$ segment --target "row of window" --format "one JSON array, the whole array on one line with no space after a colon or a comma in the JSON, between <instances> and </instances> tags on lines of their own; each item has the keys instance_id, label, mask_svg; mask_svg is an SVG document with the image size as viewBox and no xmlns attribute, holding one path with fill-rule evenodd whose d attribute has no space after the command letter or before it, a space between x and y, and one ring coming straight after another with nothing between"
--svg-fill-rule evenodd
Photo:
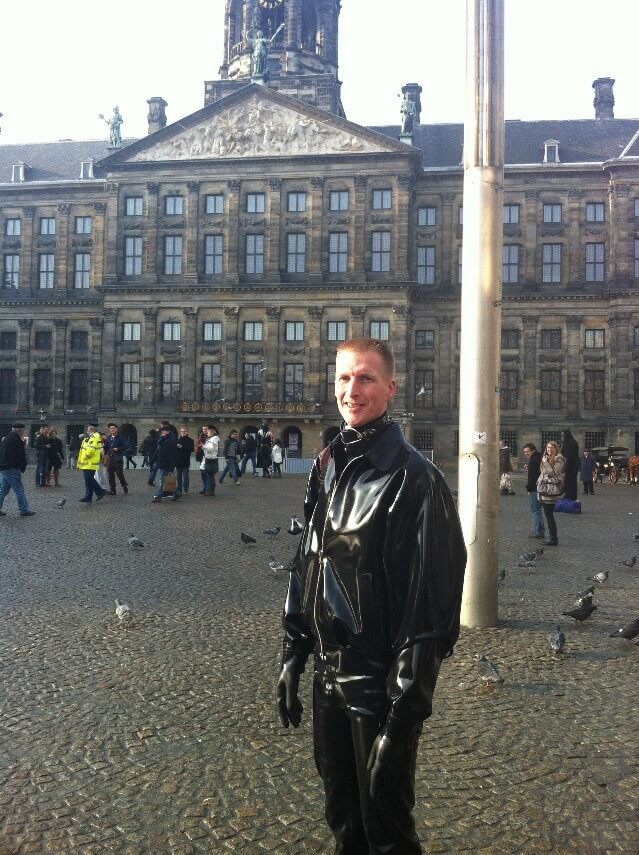
<instances>
[{"instance_id":1,"label":"row of window","mask_svg":"<svg viewBox=\"0 0 639 855\"><path fill-rule=\"evenodd\" d=\"M546 350L562 350L562 328L550 328L540 330L540 348ZM604 349L606 341L604 328L589 328L584 330L584 347L588 349ZM301 321L285 321L284 326L284 342L303 342L305 337L305 323ZM202 326L202 341L207 342L223 342L223 324L217 321L203 321ZM245 321L243 327L243 340L247 342L264 341L264 325L262 321ZM329 321L326 325L326 337L328 341L337 342L346 340L347 334L347 321ZM517 350L520 346L520 330L516 328L504 328L501 332L501 349L506 350ZM380 340L390 340L390 322L386 320L373 320L369 322L368 336ZM415 329L415 349L435 349L435 330ZM128 342L141 341L141 322L125 322L121 324L121 341ZM166 342L182 341L182 324L171 321L162 323L162 340ZM52 347L52 332L48 330L36 330L34 336L34 350L50 351ZM88 350L88 331L74 330L70 334L70 350ZM0 350L17 350L17 331L4 329L0 334ZM633 345L639 348L639 326L634 328ZM457 330L457 350L461 342L461 330Z\"/></svg>"},{"instance_id":2,"label":"row of window","mask_svg":"<svg viewBox=\"0 0 639 855\"><path fill-rule=\"evenodd\" d=\"M348 212L350 205L350 194L347 189L329 192L329 212ZM559 224L563 222L563 207L561 203L544 203L542 207L542 220L544 224ZM287 211L293 214L307 211L307 193L303 191L292 191L287 194ZM391 210L393 205L391 189L372 190L372 210ZM265 213L265 193L246 193L244 209L247 214ZM225 194L209 194L205 196L204 209L206 214L219 215L225 212ZM176 194L164 196L164 213L168 216L178 216L184 214L184 197ZM586 222L593 223L605 222L605 204L601 202L588 202L585 206ZM437 207L433 206L418 207L418 225L424 227L437 225ZM142 196L126 196L124 204L125 216L143 216L144 208ZM503 208L503 223L509 225L520 223L520 204L505 204ZM4 236L16 237L21 235L21 217L7 217L4 222ZM39 217L39 235L56 235L56 217ZM78 215L75 219L75 234L92 234L92 217ZM634 216L639 219L639 198L634 199ZM463 225L463 206L459 206L458 222Z\"/></svg>"},{"instance_id":3,"label":"row of window","mask_svg":"<svg viewBox=\"0 0 639 855\"><path fill-rule=\"evenodd\" d=\"M539 373L539 385L540 407L545 410L561 410L564 405L561 369L542 369ZM585 370L582 393L582 402L584 410L603 410L605 406L605 370ZM200 399L208 403L218 403L223 397L222 363L208 363L201 366L200 385ZM435 372L431 369L419 369L414 374L414 404L417 409L435 408ZM283 401L295 403L304 401L304 364L287 362L284 366ZM259 363L244 363L242 367L242 401L260 402L263 397L263 366ZM138 401L141 395L141 363L126 363L121 366L120 400L125 401ZM503 370L500 375L500 397L502 410L517 410L519 403L519 372L515 370ZM180 398L182 370L180 363L166 363L162 364L161 395L166 401ZM69 404L88 404L90 392L88 369L72 369L69 373ZM48 368L33 370L33 402L40 405L51 404L53 387L53 370ZM17 370L2 368L0 372L0 404L13 404L17 403ZM332 400L334 394L335 364L330 362L326 365L325 382L325 400ZM634 407L639 409L639 369L634 371ZM459 406L459 377L452 406Z\"/></svg>"},{"instance_id":4,"label":"row of window","mask_svg":"<svg viewBox=\"0 0 639 855\"><path fill-rule=\"evenodd\" d=\"M562 389L562 373L560 369L542 369L539 373L539 382L540 408L544 410L561 410L564 405ZM605 370L585 370L584 375L582 404L585 410L603 410L605 406ZM414 406L418 409L435 408L435 373L433 369L416 370L414 378ZM502 410L516 410L519 405L519 374L517 370L508 369L500 371L500 402ZM639 370L635 370L635 407L639 407ZM459 371L457 371L457 380L454 392L453 407L459 407Z\"/></svg>"},{"instance_id":5,"label":"row of window","mask_svg":"<svg viewBox=\"0 0 639 855\"><path fill-rule=\"evenodd\" d=\"M542 247L542 282L553 284L562 282L563 245L559 243L544 243ZM371 234L371 272L382 273L391 271L391 231L376 232ZM286 271L292 274L304 274L307 266L307 242L305 233L292 233L287 235ZM585 282L605 282L605 243L589 242L584 247ZM245 271L247 275L262 275L265 268L265 239L263 234L246 234L245 239ZM329 273L343 273L348 271L349 235L345 232L330 232L329 237ZM209 276L221 275L223 271L223 235L206 235L204 250L204 275ZM181 235L164 237L164 275L182 275L184 241ZM436 246L418 246L417 251L417 281L419 285L434 285L436 281ZM124 272L126 277L142 276L143 239L140 235L125 238ZM521 247L516 244L505 244L503 248L502 267L502 280L504 284L518 284L520 277ZM74 253L74 287L80 289L90 287L91 252L82 251ZM39 253L38 258L38 281L40 289L53 289L55 281L55 253ZM20 276L20 255L16 253L4 254L3 288L19 288ZM634 239L634 277L639 279L639 239ZM462 247L458 251L458 281L462 281Z\"/></svg>"},{"instance_id":6,"label":"row of window","mask_svg":"<svg viewBox=\"0 0 639 855\"><path fill-rule=\"evenodd\" d=\"M75 234L82 235L90 235L92 232L92 216L75 216ZM39 217L39 234L43 236L50 236L56 234L56 221L55 217ZM5 218L4 236L17 237L21 235L21 218Z\"/></svg>"}]
</instances>

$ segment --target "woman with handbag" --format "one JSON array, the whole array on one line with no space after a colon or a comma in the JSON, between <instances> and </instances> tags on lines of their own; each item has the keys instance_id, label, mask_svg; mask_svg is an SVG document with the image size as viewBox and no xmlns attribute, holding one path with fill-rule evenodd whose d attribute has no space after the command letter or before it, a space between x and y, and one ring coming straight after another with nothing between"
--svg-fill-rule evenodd
<instances>
[{"instance_id":1,"label":"woman with handbag","mask_svg":"<svg viewBox=\"0 0 639 855\"><path fill-rule=\"evenodd\" d=\"M548 537L543 543L548 546L558 546L556 521L554 517L554 509L556 501L563 496L566 464L565 458L561 455L558 444L552 440L546 446L546 450L542 458L540 466L540 473L537 483L537 489L538 497L543 509L548 529Z\"/></svg>"},{"instance_id":2,"label":"woman with handbag","mask_svg":"<svg viewBox=\"0 0 639 855\"><path fill-rule=\"evenodd\" d=\"M219 437L217 429L213 425L209 425L202 428L207 440L202 444L203 458L200 465L201 476L204 483L204 488L201 493L208 496L214 496L216 484L215 476L219 468L218 460L219 446Z\"/></svg>"}]
</instances>

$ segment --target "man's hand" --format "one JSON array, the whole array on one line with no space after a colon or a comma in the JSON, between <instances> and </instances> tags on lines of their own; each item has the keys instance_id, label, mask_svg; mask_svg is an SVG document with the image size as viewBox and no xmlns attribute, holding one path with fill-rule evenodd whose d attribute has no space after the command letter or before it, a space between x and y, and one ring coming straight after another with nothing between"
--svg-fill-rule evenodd
<instances>
[{"instance_id":1,"label":"man's hand","mask_svg":"<svg viewBox=\"0 0 639 855\"><path fill-rule=\"evenodd\" d=\"M370 752L367 769L370 775L370 796L375 801L381 800L383 794L392 790L408 772L411 761L411 754L414 736L410 731L400 739L396 737L391 738L383 731L377 737Z\"/></svg>"},{"instance_id":2,"label":"man's hand","mask_svg":"<svg viewBox=\"0 0 639 855\"><path fill-rule=\"evenodd\" d=\"M284 664L277 685L277 698L278 712L283 726L287 728L291 724L296 728L300 725L303 708L298 696L300 672L296 662L292 660Z\"/></svg>"}]
</instances>

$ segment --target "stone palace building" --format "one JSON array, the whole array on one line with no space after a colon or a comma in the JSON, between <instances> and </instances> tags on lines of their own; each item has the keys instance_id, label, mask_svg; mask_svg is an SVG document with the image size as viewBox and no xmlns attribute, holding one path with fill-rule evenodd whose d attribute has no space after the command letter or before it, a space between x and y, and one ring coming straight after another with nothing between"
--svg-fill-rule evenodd
<instances>
[{"instance_id":1,"label":"stone palace building","mask_svg":"<svg viewBox=\"0 0 639 855\"><path fill-rule=\"evenodd\" d=\"M0 146L0 237L3 278L0 293L0 426L3 434L17 417L35 430L44 419L67 436L82 429L90 412L103 425L113 418L139 439L162 417L189 424L192 436L204 422L214 422L222 433L256 427L266 418L292 455L312 456L340 424L333 393L335 346L344 338L367 335L391 341L397 360L399 391L393 411L419 447L445 461L456 454L459 380L463 126L427 123L417 83L402 87L412 111L399 126L362 127L346 120L338 75L339 0L225 0L224 59L218 80L204 82L204 108L168 125L164 98L149 98L148 135L140 140L74 141ZM613 79L594 81L594 119L506 122L501 405L502 433L516 454L525 440L542 441L569 425L582 445L639 445L639 120L614 118Z\"/></svg>"}]
</instances>

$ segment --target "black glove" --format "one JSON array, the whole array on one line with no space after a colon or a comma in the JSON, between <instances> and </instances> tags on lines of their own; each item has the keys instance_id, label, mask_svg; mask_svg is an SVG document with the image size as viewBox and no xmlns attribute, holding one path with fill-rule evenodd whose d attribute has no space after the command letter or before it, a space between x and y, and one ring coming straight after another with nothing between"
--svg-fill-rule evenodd
<instances>
[{"instance_id":1,"label":"black glove","mask_svg":"<svg viewBox=\"0 0 639 855\"><path fill-rule=\"evenodd\" d=\"M298 697L299 680L304 667L295 656L284 662L277 685L277 699L278 711L282 724L286 728L291 724L296 728L300 725L303 707Z\"/></svg>"},{"instance_id":2,"label":"black glove","mask_svg":"<svg viewBox=\"0 0 639 855\"><path fill-rule=\"evenodd\" d=\"M412 730L400 736L390 736L383 730L377 737L370 752L367 769L370 775L370 795L373 800L378 801L384 794L396 788L409 771L412 760L414 742L421 733L421 725L416 725Z\"/></svg>"}]
</instances>

